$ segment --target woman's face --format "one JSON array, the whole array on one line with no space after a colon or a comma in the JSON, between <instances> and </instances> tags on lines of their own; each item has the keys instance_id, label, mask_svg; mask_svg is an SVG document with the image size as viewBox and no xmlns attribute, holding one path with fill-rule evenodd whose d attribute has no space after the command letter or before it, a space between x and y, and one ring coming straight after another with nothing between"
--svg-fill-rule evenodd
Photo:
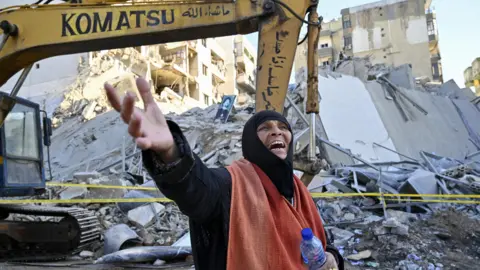
<instances>
[{"instance_id":1,"label":"woman's face","mask_svg":"<svg viewBox=\"0 0 480 270\"><path fill-rule=\"evenodd\" d=\"M286 124L280 121L273 120L266 121L257 127L257 134L262 143L273 153L280 158L284 159L287 157L289 145L292 139L292 135L288 128Z\"/></svg>"}]
</instances>

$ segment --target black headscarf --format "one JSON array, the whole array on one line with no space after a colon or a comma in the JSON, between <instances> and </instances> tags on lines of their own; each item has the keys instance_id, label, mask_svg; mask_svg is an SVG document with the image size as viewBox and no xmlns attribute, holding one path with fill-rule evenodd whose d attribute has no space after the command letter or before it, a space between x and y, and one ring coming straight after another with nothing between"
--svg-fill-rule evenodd
<instances>
[{"instance_id":1,"label":"black headscarf","mask_svg":"<svg viewBox=\"0 0 480 270\"><path fill-rule=\"evenodd\" d=\"M293 185L293 133L289 124L285 117L274 111L265 110L257 113L249 119L245 125L242 136L242 149L244 158L258 166L272 181L282 195L288 199L292 199L294 190ZM289 144L287 156L284 161L273 153L262 143L257 134L257 127L268 120L276 120L285 123L292 134L292 138Z\"/></svg>"}]
</instances>

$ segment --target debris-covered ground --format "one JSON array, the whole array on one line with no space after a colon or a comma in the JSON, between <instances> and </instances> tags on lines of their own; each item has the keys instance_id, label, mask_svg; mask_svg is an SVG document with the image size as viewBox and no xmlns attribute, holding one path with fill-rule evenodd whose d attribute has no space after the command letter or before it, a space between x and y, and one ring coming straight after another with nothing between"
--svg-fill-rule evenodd
<instances>
[{"instance_id":1,"label":"debris-covered ground","mask_svg":"<svg viewBox=\"0 0 480 270\"><path fill-rule=\"evenodd\" d=\"M480 255L480 207L476 202L467 204L422 202L437 199L428 197L384 197L388 210L384 211L381 196L367 197L356 196L348 199L316 199L322 217L335 239L335 243L347 260L347 269L475 269ZM103 92L103 83L108 80L122 92L133 87L135 75L127 73L117 76L119 63L104 54L96 65L81 71L79 78L65 95L65 100L54 113L55 128L51 148L51 169L46 172L57 183L117 186L121 188L96 188L89 186L51 186L41 198L64 199L98 199L111 200L121 198L164 198L143 168L140 151L135 147L117 113L110 108ZM73 267L82 264L85 269L94 268L93 262L116 262L125 267L134 264L138 267L179 269L192 266L189 245L188 220L174 203L157 202L153 203L86 203L71 205L91 210L99 220L101 238L98 243L67 259ZM313 192L347 193L426 194L478 194L480 183L480 164L470 155L461 160L421 152L422 159L379 164L366 162L335 143L338 150L357 160L356 165L340 165L323 151L328 140L323 138L319 142L319 157L322 161L322 171L314 177L308 188ZM210 167L226 166L241 157L241 134L244 124L253 113L253 103L234 108L226 124L214 120L219 105L202 108L188 106L171 90L166 88L155 96L167 118L176 122L182 128L193 151ZM306 84L302 81L287 94L295 105L286 102L286 114L297 136L308 126L296 110L303 111ZM303 155L308 145L308 137L299 136L295 146L296 159ZM364 77L373 78L378 70L372 69ZM29 216L15 216L14 219L31 220ZM134 190L127 187L144 187L150 190Z\"/></svg>"},{"instance_id":2,"label":"debris-covered ground","mask_svg":"<svg viewBox=\"0 0 480 270\"><path fill-rule=\"evenodd\" d=\"M479 246L480 236L480 210L475 206L466 207L462 206L440 208L427 213L408 213L404 207L387 210L386 219L381 208L374 204L372 199L345 199L326 202L322 200L317 202L327 225L335 240L335 244L341 251L347 261L348 269L474 269L479 269L474 267L480 256Z\"/></svg>"}]
</instances>

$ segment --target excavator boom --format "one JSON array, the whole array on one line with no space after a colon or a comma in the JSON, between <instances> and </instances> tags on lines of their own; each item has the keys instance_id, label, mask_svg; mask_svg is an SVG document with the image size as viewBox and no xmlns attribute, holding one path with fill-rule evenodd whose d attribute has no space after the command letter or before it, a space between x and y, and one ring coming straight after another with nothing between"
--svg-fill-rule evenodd
<instances>
[{"instance_id":1,"label":"excavator boom","mask_svg":"<svg viewBox=\"0 0 480 270\"><path fill-rule=\"evenodd\" d=\"M268 109L282 112L298 39L303 18L310 7L316 5L317 0L247 0L225 1L136 1L131 3L107 1L103 4L70 4L15 6L0 10L0 26L5 33L3 41L0 45L0 85L4 84L14 74L40 60L53 56L101 50L163 43L237 34L246 34L259 31L256 110ZM299 20L294 14L301 16Z\"/></svg>"},{"instance_id":2,"label":"excavator boom","mask_svg":"<svg viewBox=\"0 0 480 270\"><path fill-rule=\"evenodd\" d=\"M21 105L16 97L23 83L34 63L43 59L55 56L94 51L164 43L259 32L256 87L256 111L273 110L282 113L300 31L303 22L308 24L309 51L317 49L320 21L316 12L317 0L219 0L215 1L179 0L162 1L158 0L127 1L117 0L66 0L64 4L13 6L0 10L0 60L0 87L19 71L23 71L11 92L0 95L0 132L10 125L10 118L5 121L10 112ZM23 258L38 257L38 250L43 250L46 256L62 257L98 239L97 223L92 219L92 224L84 222L91 221L81 209L28 208L11 206L0 206L0 219L11 213L20 213L50 215L64 217L59 223L39 224L45 231L54 230L71 236L71 239L31 237L39 234L36 224L10 223L0 220L0 224L9 230L0 230L0 260L18 256ZM308 79L309 91L316 91L316 70L317 62L315 52L308 52L312 60L308 62L309 75ZM318 113L318 94L308 94L308 112ZM22 183L32 183L31 187L22 184L20 192L30 189L38 179L23 179ZM12 187L8 181L0 178L4 184L1 188L7 190ZM18 158L6 153L4 159ZM308 23L304 18L308 11L310 14ZM314 138L311 147L313 154L315 147ZM308 166L307 170L315 171L312 166ZM11 140L3 143L12 144ZM45 0L47 4L52 0Z\"/></svg>"}]
</instances>

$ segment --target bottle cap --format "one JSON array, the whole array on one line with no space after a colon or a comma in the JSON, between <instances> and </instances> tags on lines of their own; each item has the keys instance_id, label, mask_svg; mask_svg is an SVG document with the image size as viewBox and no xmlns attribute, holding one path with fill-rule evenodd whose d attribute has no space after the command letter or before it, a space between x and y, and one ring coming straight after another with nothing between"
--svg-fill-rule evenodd
<instances>
[{"instance_id":1,"label":"bottle cap","mask_svg":"<svg viewBox=\"0 0 480 270\"><path fill-rule=\"evenodd\" d=\"M301 232L303 240L311 240L313 237L313 233L311 229L309 228L303 228Z\"/></svg>"}]
</instances>

